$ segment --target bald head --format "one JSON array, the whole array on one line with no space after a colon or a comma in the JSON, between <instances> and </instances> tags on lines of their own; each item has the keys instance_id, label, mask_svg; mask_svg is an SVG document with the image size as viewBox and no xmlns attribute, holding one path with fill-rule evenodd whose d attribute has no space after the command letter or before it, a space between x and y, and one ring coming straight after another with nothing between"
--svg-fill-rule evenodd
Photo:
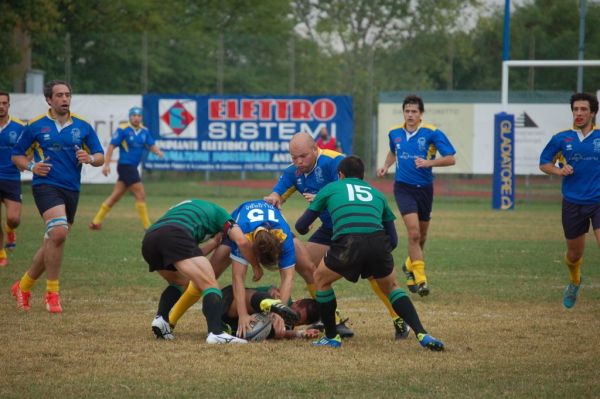
<instances>
[{"instance_id":1,"label":"bald head","mask_svg":"<svg viewBox=\"0 0 600 399\"><path fill-rule=\"evenodd\" d=\"M301 132L296 134L291 138L289 149L293 164L294 164L301 173L308 173L313 169L318 155L318 148L314 140L310 134L305 132Z\"/></svg>"}]
</instances>

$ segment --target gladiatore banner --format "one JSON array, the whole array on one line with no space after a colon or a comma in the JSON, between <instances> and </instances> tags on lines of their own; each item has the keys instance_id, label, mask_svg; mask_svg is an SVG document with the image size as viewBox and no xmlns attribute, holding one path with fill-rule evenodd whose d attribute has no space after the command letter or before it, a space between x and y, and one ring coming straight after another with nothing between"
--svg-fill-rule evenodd
<instances>
[{"instance_id":1,"label":"gladiatore banner","mask_svg":"<svg viewBox=\"0 0 600 399\"><path fill-rule=\"evenodd\" d=\"M323 127L338 140L344 153L352 153L352 99L348 96L200 96L151 94L143 96L144 122L156 139L165 156L161 159L149 152L144 167L151 170L216 171L280 171L290 164L289 141L296 132L308 132L315 138Z\"/></svg>"}]
</instances>

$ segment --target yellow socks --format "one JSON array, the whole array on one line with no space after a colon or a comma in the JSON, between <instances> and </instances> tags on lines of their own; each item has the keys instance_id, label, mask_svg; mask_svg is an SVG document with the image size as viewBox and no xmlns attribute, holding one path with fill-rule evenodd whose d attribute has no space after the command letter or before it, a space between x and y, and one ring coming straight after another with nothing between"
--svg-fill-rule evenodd
<instances>
[{"instance_id":1,"label":"yellow socks","mask_svg":"<svg viewBox=\"0 0 600 399\"><path fill-rule=\"evenodd\" d=\"M394 310L392 305L389 300L388 296L385 295L374 278L369 278L368 280L374 293L376 294L387 309L392 319L396 319L398 316Z\"/></svg>"},{"instance_id":2,"label":"yellow socks","mask_svg":"<svg viewBox=\"0 0 600 399\"><path fill-rule=\"evenodd\" d=\"M197 302L199 301L202 295L202 291L198 289L190 282L187 288L183 293L179 299L170 311L169 316L169 324L174 327L178 321L189 308Z\"/></svg>"},{"instance_id":3,"label":"yellow socks","mask_svg":"<svg viewBox=\"0 0 600 399\"><path fill-rule=\"evenodd\" d=\"M29 273L25 272L19 283L19 287L22 292L29 292L36 282L37 281L33 279L27 274Z\"/></svg>"},{"instance_id":4,"label":"yellow socks","mask_svg":"<svg viewBox=\"0 0 600 399\"><path fill-rule=\"evenodd\" d=\"M46 288L47 292L59 292L59 280L47 280L46 283Z\"/></svg>"},{"instance_id":5,"label":"yellow socks","mask_svg":"<svg viewBox=\"0 0 600 399\"><path fill-rule=\"evenodd\" d=\"M423 283L426 283L427 279L425 273L425 262L422 260L413 260L411 266L412 264L412 271L414 275L415 281L416 284L419 285Z\"/></svg>"},{"instance_id":6,"label":"yellow socks","mask_svg":"<svg viewBox=\"0 0 600 399\"><path fill-rule=\"evenodd\" d=\"M99 210L95 216L92 221L93 224L98 225L102 224L102 223L104 219L111 209L112 208L105 203L102 203Z\"/></svg>"},{"instance_id":7,"label":"yellow socks","mask_svg":"<svg viewBox=\"0 0 600 399\"><path fill-rule=\"evenodd\" d=\"M306 284L306 289L313 300L314 299L316 298L316 289L314 284Z\"/></svg>"},{"instance_id":8,"label":"yellow socks","mask_svg":"<svg viewBox=\"0 0 600 399\"><path fill-rule=\"evenodd\" d=\"M581 279L581 274L580 269L583 261L583 257L574 262L569 261L569 260L565 255L565 262L569 270L570 279L572 284L576 285L580 285Z\"/></svg>"},{"instance_id":9,"label":"yellow socks","mask_svg":"<svg viewBox=\"0 0 600 399\"><path fill-rule=\"evenodd\" d=\"M136 202L135 205L136 209L141 220L143 225L144 229L147 229L151 224L148 213L147 207L145 202Z\"/></svg>"}]
</instances>

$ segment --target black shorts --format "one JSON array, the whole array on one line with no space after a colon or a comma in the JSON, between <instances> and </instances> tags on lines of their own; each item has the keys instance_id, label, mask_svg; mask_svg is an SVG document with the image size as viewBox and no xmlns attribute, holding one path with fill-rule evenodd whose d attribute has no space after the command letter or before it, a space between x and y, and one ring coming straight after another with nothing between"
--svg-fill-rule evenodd
<instances>
[{"instance_id":1,"label":"black shorts","mask_svg":"<svg viewBox=\"0 0 600 399\"><path fill-rule=\"evenodd\" d=\"M346 279L353 282L357 282L359 277L366 278L370 277L379 278L383 278L389 275L393 271L394 265L392 253L392 249L389 236L385 232L381 231L369 234L347 234L332 242L331 246L324 258L325 265L331 270L341 275Z\"/></svg>"},{"instance_id":2,"label":"black shorts","mask_svg":"<svg viewBox=\"0 0 600 399\"><path fill-rule=\"evenodd\" d=\"M394 196L399 210L402 216L412 213L417 213L419 221L428 221L431 219L431 215L433 200L433 185L419 187L395 181L394 185Z\"/></svg>"},{"instance_id":3,"label":"black shorts","mask_svg":"<svg viewBox=\"0 0 600 399\"><path fill-rule=\"evenodd\" d=\"M14 180L0 180L0 201L5 199L21 203L22 201L21 182Z\"/></svg>"},{"instance_id":4,"label":"black shorts","mask_svg":"<svg viewBox=\"0 0 600 399\"><path fill-rule=\"evenodd\" d=\"M79 195L79 191L73 191L58 187L46 184L32 186L32 191L34 199L40 215L43 215L44 212L56 206L65 205L67 221L69 224L73 224L75 215L77 210Z\"/></svg>"},{"instance_id":5,"label":"black shorts","mask_svg":"<svg viewBox=\"0 0 600 399\"><path fill-rule=\"evenodd\" d=\"M562 200L562 222L565 239L575 239L587 233L591 223L593 230L600 229L600 204L584 205L575 204L564 199Z\"/></svg>"},{"instance_id":6,"label":"black shorts","mask_svg":"<svg viewBox=\"0 0 600 399\"><path fill-rule=\"evenodd\" d=\"M118 181L123 181L127 188L128 187L136 183L141 182L141 180L138 169L136 166L124 164L117 164Z\"/></svg>"},{"instance_id":7,"label":"black shorts","mask_svg":"<svg viewBox=\"0 0 600 399\"><path fill-rule=\"evenodd\" d=\"M142 244L142 254L144 258L149 265L149 271L164 270L176 271L175 262L204 255L195 240L185 228L171 225L166 225L150 231L145 234Z\"/></svg>"},{"instance_id":8,"label":"black shorts","mask_svg":"<svg viewBox=\"0 0 600 399\"><path fill-rule=\"evenodd\" d=\"M322 224L308 240L308 242L316 243L328 246L330 246L332 243L333 230L330 228L326 228Z\"/></svg>"}]
</instances>

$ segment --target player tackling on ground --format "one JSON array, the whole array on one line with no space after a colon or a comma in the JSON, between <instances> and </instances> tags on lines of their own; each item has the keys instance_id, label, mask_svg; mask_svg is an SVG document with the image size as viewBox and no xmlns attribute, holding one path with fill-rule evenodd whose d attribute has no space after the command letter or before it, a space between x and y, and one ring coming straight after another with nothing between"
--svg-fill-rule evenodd
<instances>
[{"instance_id":1,"label":"player tackling on ground","mask_svg":"<svg viewBox=\"0 0 600 399\"><path fill-rule=\"evenodd\" d=\"M398 285L395 274L392 252L398 242L394 222L395 217L383 195L363 180L364 174L364 165L360 158L352 155L339 162L338 171L340 180L331 183L321 189L303 215L297 220L296 229L301 234L306 234L311 223L315 221L323 210L328 210L333 222L333 234L331 247L315 271L316 297L320 314L325 327L325 335L313 344L317 346L341 347L342 341L336 330L335 319L336 297L331 284L343 277L352 282L358 281L359 277L367 278L372 276L387 296L395 311L413 329L421 346L437 351L444 350L444 344L427 333L423 327L411 300Z\"/></svg>"}]
</instances>

